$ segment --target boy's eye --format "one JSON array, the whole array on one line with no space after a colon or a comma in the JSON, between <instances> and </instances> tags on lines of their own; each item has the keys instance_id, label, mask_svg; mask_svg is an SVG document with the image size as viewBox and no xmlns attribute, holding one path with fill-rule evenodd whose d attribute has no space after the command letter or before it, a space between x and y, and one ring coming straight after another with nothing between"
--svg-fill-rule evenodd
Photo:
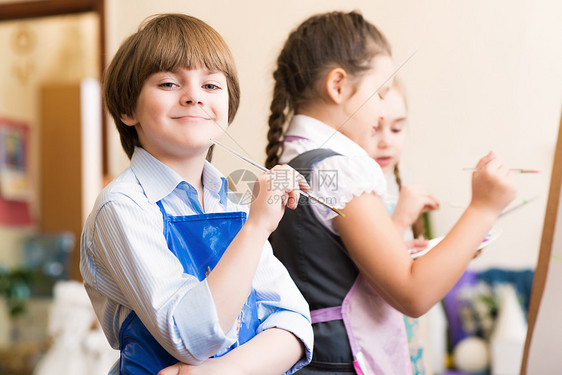
<instances>
[{"instance_id":1,"label":"boy's eye","mask_svg":"<svg viewBox=\"0 0 562 375\"><path fill-rule=\"evenodd\" d=\"M204 84L203 87L204 89L209 90L213 90L220 89L220 87L218 85L210 83L206 84Z\"/></svg>"},{"instance_id":2,"label":"boy's eye","mask_svg":"<svg viewBox=\"0 0 562 375\"><path fill-rule=\"evenodd\" d=\"M174 84L176 83L170 82L163 82L165 83L162 83L158 86L165 88L172 88L178 85Z\"/></svg>"}]
</instances>

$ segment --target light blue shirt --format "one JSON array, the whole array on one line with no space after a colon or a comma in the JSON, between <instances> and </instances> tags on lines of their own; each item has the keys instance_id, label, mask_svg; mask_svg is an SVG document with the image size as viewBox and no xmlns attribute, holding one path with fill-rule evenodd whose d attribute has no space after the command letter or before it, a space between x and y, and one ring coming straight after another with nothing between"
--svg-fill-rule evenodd
<instances>
[{"instance_id":1,"label":"light blue shirt","mask_svg":"<svg viewBox=\"0 0 562 375\"><path fill-rule=\"evenodd\" d=\"M181 264L168 248L163 232L163 216L156 203L161 200L168 215L191 215L203 213L195 188L185 181L179 175L141 148L136 148L129 167L100 193L82 233L80 267L85 286L109 343L115 349L119 349L119 330L126 317L134 310L148 330L167 351L179 360L191 364L199 364L214 354L210 348L227 348L236 341L236 323L226 333L221 329L213 299L207 282L185 273ZM291 332L304 343L306 354L287 374L292 374L311 360L313 337L308 306L284 267L273 255L271 245L266 241L253 282L258 304L259 332L275 327ZM228 199L227 181L218 170L206 161L202 177L206 213L216 212L247 211L247 207L238 205Z\"/></svg>"}]
</instances>

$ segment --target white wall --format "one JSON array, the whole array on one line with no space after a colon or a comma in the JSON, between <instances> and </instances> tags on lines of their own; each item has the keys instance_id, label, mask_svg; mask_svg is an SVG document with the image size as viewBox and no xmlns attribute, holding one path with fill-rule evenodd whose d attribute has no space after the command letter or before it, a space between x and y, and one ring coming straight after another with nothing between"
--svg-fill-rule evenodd
<instances>
[{"instance_id":1,"label":"white wall","mask_svg":"<svg viewBox=\"0 0 562 375\"><path fill-rule=\"evenodd\" d=\"M181 0L107 0L108 59L112 56L123 39L135 30L144 18L154 13L183 12L201 18L220 32L231 47L238 65L242 89L241 107L229 133L238 144L258 161L263 161L274 61L289 31L310 15L330 10L359 10L386 34L392 45L396 66L417 50L415 55L400 72L399 76L406 87L410 112L410 128L409 147L402 166L411 181L429 184L442 203L442 210L432 216L436 235L444 235L462 211L450 204L468 204L470 197L470 173L460 171L462 167L472 166L488 151L494 149L510 166L542 170L541 174L517 176L519 188L518 201L537 196L535 201L499 221L504 234L473 263L474 268L497 266L514 268L535 266L539 248L562 101L562 24L559 19L562 12L562 2L521 0L426 1L406 0L324 1L288 0L281 2L241 0L235 2L216 0L201 2ZM127 166L128 162L120 148L116 132L112 127L111 168L114 175ZM246 165L217 150L214 163L226 174Z\"/></svg>"}]
</instances>

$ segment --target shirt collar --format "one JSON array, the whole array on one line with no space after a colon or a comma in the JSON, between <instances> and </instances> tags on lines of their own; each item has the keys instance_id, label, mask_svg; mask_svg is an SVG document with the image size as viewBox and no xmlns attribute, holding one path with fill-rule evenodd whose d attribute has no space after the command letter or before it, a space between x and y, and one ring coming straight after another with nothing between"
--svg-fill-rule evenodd
<instances>
[{"instance_id":1,"label":"shirt collar","mask_svg":"<svg viewBox=\"0 0 562 375\"><path fill-rule=\"evenodd\" d=\"M203 184L206 189L218 195L220 202L224 207L228 203L226 202L228 190L228 184L227 179L223 176L221 172L216 169L212 164L206 161L204 165L202 178Z\"/></svg>"},{"instance_id":2,"label":"shirt collar","mask_svg":"<svg viewBox=\"0 0 562 375\"><path fill-rule=\"evenodd\" d=\"M316 148L328 148L341 154L347 156L367 156L366 151L360 146L337 130L322 122L314 118L304 115L294 115L286 132L286 137L291 136L304 138L314 144Z\"/></svg>"},{"instance_id":3,"label":"shirt collar","mask_svg":"<svg viewBox=\"0 0 562 375\"><path fill-rule=\"evenodd\" d=\"M154 203L159 201L171 193L182 182L191 186L180 176L176 172L153 156L142 148L136 146L131 161L131 167L150 202ZM204 188L218 195L221 204L225 205L227 197L228 185L227 181L215 167L206 161L203 168L202 180Z\"/></svg>"}]
</instances>

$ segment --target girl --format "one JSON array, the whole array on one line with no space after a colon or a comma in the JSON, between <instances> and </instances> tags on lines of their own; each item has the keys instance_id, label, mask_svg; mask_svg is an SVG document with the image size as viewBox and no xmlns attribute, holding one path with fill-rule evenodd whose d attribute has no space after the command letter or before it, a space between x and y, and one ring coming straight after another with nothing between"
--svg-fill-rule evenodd
<instances>
[{"instance_id":1,"label":"girl","mask_svg":"<svg viewBox=\"0 0 562 375\"><path fill-rule=\"evenodd\" d=\"M404 231L404 240L411 240L426 237L426 228L422 214L439 208L439 202L433 195L428 187L424 185L408 185L402 186L402 179L399 168L399 163L406 141L408 131L407 124L407 108L403 90L396 79L385 97L384 115L380 117L374 139L376 146L373 156L375 160L380 166L387 182L387 191L384 201L387 208L399 230Z\"/></svg>"},{"instance_id":2,"label":"girl","mask_svg":"<svg viewBox=\"0 0 562 375\"><path fill-rule=\"evenodd\" d=\"M292 373L308 362L311 355L312 336L307 305L285 269L273 256L267 239L281 217L285 206L295 208L299 185L287 166L276 169L258 179L250 212L228 199L226 179L205 159L213 139L219 138L236 113L240 95L235 66L227 45L214 29L196 18L178 14L165 14L149 19L121 45L106 72L104 85L105 100L119 130L124 150L131 159L131 166L101 192L85 225L81 243L81 270L86 288L108 341L122 353L111 374L153 374L180 361L182 369L191 374L271 374ZM268 184L279 172L284 174L283 190L269 188Z\"/></svg>"},{"instance_id":3,"label":"girl","mask_svg":"<svg viewBox=\"0 0 562 375\"><path fill-rule=\"evenodd\" d=\"M424 218L420 213L425 213L439 208L439 202L431 193L428 187L423 185L402 185L402 180L399 169L399 161L406 143L407 131L407 110L404 92L396 79L393 85L384 98L385 105L384 116L380 117L377 129L373 139L376 145L373 157L380 166L387 182L387 191L384 202L387 209L399 231L404 231L404 240L408 241L410 253L423 249L427 246L427 241L412 241L424 237L426 230ZM404 319L413 374L419 375L428 374L419 319L415 319L405 315Z\"/></svg>"},{"instance_id":4,"label":"girl","mask_svg":"<svg viewBox=\"0 0 562 375\"><path fill-rule=\"evenodd\" d=\"M410 258L405 243L383 204L386 183L382 171L374 159L379 118L384 115L384 99L391 87L394 69L389 46L384 36L358 13L332 12L311 17L290 34L278 58L269 125L266 163L268 167L286 162L306 175L314 192L344 212L343 217L305 199L295 211L287 211L271 238L275 254L282 260L310 305L315 339L313 361L298 374L411 374L411 368L402 313L417 318L442 298L462 274L483 239L503 209L515 196L513 176L492 152L476 164L478 171L472 174L472 202L443 241L429 253L415 261Z\"/></svg>"}]
</instances>

